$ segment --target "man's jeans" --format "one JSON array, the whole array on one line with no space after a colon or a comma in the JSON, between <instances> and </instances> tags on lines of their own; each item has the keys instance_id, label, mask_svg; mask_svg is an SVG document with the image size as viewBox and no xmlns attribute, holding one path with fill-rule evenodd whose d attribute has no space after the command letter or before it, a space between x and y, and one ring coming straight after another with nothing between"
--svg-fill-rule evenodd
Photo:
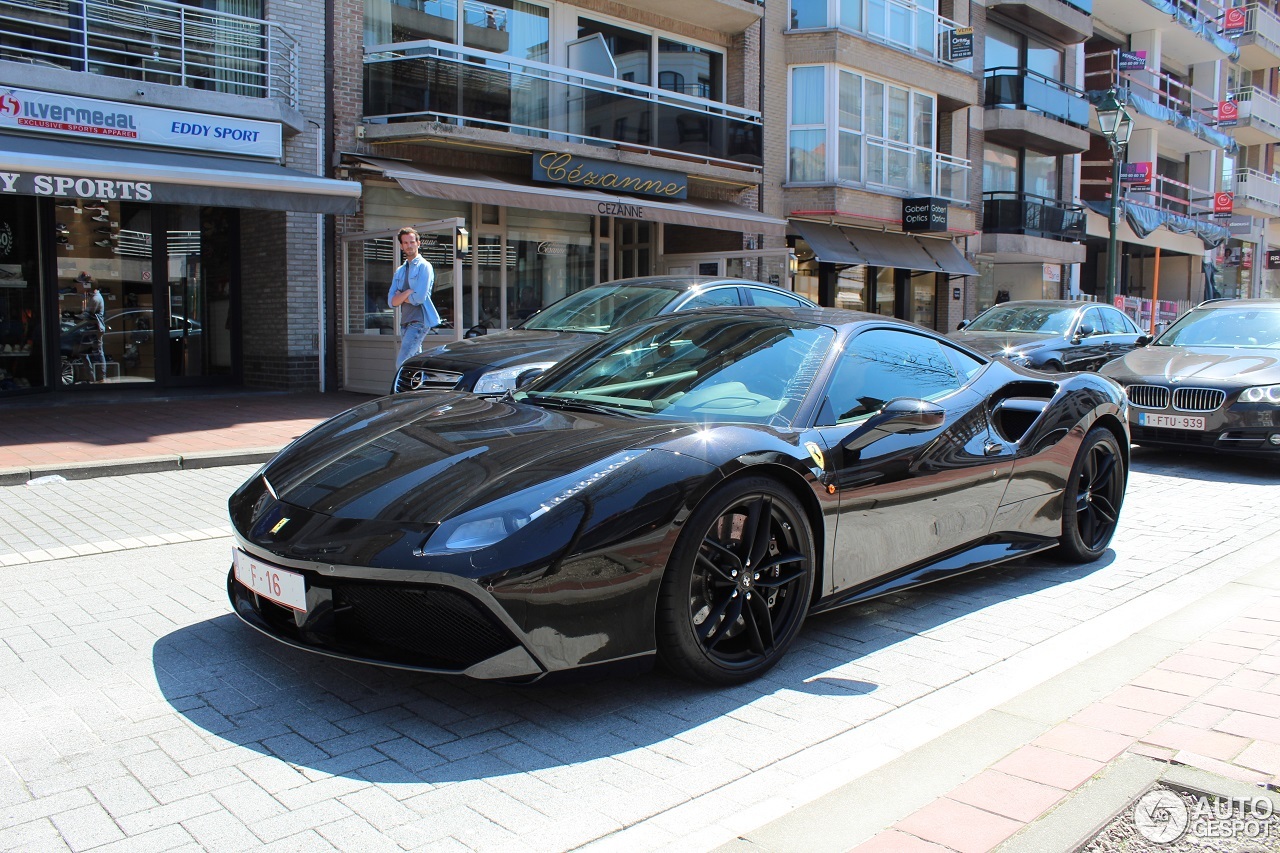
<instances>
[{"instance_id":1,"label":"man's jeans","mask_svg":"<svg viewBox=\"0 0 1280 853\"><path fill-rule=\"evenodd\" d=\"M423 324L416 323L402 327L402 341L397 360L397 369L409 358L420 353L424 341L428 333L428 329Z\"/></svg>"}]
</instances>

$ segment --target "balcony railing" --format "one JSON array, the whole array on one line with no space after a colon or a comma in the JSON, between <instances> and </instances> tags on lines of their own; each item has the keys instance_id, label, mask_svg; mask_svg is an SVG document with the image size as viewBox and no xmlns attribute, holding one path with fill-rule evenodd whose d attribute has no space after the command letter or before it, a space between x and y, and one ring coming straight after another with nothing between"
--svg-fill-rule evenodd
<instances>
[{"instance_id":1,"label":"balcony railing","mask_svg":"<svg viewBox=\"0 0 1280 853\"><path fill-rule=\"evenodd\" d=\"M1090 107L1082 91L1030 69L1010 67L995 67L985 71L985 103L987 107L1012 107L1037 112L1082 128L1088 128L1090 120Z\"/></svg>"},{"instance_id":2,"label":"balcony railing","mask_svg":"<svg viewBox=\"0 0 1280 853\"><path fill-rule=\"evenodd\" d=\"M1268 42L1272 53L1280 55L1280 18L1271 10L1256 3L1245 6L1246 16L1245 35L1253 34L1257 39Z\"/></svg>"},{"instance_id":3,"label":"balcony railing","mask_svg":"<svg viewBox=\"0 0 1280 853\"><path fill-rule=\"evenodd\" d=\"M757 111L614 78L431 40L379 45L367 50L365 60L365 120L369 122L439 121L451 124L500 130L531 137L639 148L652 152L759 168L762 161L761 114Z\"/></svg>"},{"instance_id":4,"label":"balcony railing","mask_svg":"<svg viewBox=\"0 0 1280 853\"><path fill-rule=\"evenodd\" d=\"M983 196L983 231L989 233L1021 234L1065 241L1079 241L1085 238L1086 216L1084 207L1028 193L1016 192L985 192Z\"/></svg>"},{"instance_id":5,"label":"balcony railing","mask_svg":"<svg viewBox=\"0 0 1280 853\"><path fill-rule=\"evenodd\" d=\"M1213 211L1213 191L1184 183L1156 173L1152 178L1150 190L1140 190L1130 187L1122 188L1122 197L1135 204L1165 210L1178 215L1196 217L1209 217ZM1087 188L1096 188L1093 193L1085 192L1086 197L1110 198L1110 161L1082 161L1082 175L1080 183L1083 191Z\"/></svg>"},{"instance_id":6,"label":"balcony railing","mask_svg":"<svg viewBox=\"0 0 1280 853\"><path fill-rule=\"evenodd\" d=\"M1280 101L1263 90L1256 87L1246 87L1229 92L1229 97L1237 103L1239 121L1243 123L1247 120L1254 124L1268 125L1272 135L1280 140Z\"/></svg>"},{"instance_id":7,"label":"balcony railing","mask_svg":"<svg viewBox=\"0 0 1280 853\"><path fill-rule=\"evenodd\" d=\"M1148 69L1144 70L1122 71L1118 70L1118 58L1114 51L1086 55L1086 67L1091 68L1085 75L1085 89L1102 91L1114 87L1129 90L1181 115L1210 128L1216 127L1218 101L1213 97L1162 71Z\"/></svg>"},{"instance_id":8,"label":"balcony railing","mask_svg":"<svg viewBox=\"0 0 1280 853\"><path fill-rule=\"evenodd\" d=\"M157 0L0 0L0 59L69 70L259 98L277 98L293 106L297 106L297 47L294 39L273 22Z\"/></svg>"},{"instance_id":9,"label":"balcony railing","mask_svg":"<svg viewBox=\"0 0 1280 853\"><path fill-rule=\"evenodd\" d=\"M1273 209L1280 210L1280 178L1252 169L1238 169L1235 175L1235 192L1237 196L1262 202Z\"/></svg>"},{"instance_id":10,"label":"balcony railing","mask_svg":"<svg viewBox=\"0 0 1280 853\"><path fill-rule=\"evenodd\" d=\"M969 204L968 181L971 170L971 161L920 147L880 137L867 136L865 140L865 161L863 169L863 182L868 186L911 196L930 196L943 198L959 204Z\"/></svg>"}]
</instances>

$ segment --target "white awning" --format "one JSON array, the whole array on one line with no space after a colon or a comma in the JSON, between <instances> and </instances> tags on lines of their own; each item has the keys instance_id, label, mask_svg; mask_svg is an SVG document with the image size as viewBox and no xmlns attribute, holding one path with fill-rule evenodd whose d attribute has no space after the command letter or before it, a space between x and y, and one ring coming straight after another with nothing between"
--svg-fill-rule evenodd
<instances>
[{"instance_id":1,"label":"white awning","mask_svg":"<svg viewBox=\"0 0 1280 853\"><path fill-rule=\"evenodd\" d=\"M406 191L420 196L536 210L609 216L781 237L785 232L787 222L731 203L706 200L665 201L645 197L616 195L592 190L538 184L512 176L449 170L437 170L398 161L360 156L360 161L398 183Z\"/></svg>"},{"instance_id":2,"label":"white awning","mask_svg":"<svg viewBox=\"0 0 1280 853\"><path fill-rule=\"evenodd\" d=\"M349 214L356 211L362 188L358 182L329 179L268 163L214 156L0 134L0 171L17 174L12 183L16 192L24 194L122 198L157 203L186 204L317 213ZM133 190L115 197L95 185L92 193L78 193L77 184L58 184L57 178L74 179L86 188L100 182L104 188L122 182L147 183L147 198L136 197ZM52 185L54 193L42 190Z\"/></svg>"}]
</instances>

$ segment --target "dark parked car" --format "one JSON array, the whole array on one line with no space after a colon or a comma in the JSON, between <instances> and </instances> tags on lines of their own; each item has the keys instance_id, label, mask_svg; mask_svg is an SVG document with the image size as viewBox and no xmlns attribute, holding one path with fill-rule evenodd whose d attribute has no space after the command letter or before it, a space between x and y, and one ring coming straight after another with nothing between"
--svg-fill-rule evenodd
<instances>
[{"instance_id":1,"label":"dark parked car","mask_svg":"<svg viewBox=\"0 0 1280 853\"><path fill-rule=\"evenodd\" d=\"M1073 562L1102 556L1114 533L1126 488L1129 447L1123 395L1113 382L1091 373L1049 376L990 360L913 324L869 314L819 309L703 310L662 316L622 329L508 397L449 392L384 396L337 416L294 442L235 492L228 504L236 539L227 585L233 610L245 623L286 644L339 657L486 679L533 681L551 673L594 666L635 666L658 658L680 676L721 685L755 678L783 657L807 615L1051 548Z\"/></svg>"},{"instance_id":2,"label":"dark parked car","mask_svg":"<svg viewBox=\"0 0 1280 853\"><path fill-rule=\"evenodd\" d=\"M392 392L432 389L473 390L477 393L500 393L514 388L563 359L591 345L610 330L657 315L690 309L723 306L817 307L802 296L768 284L740 279L680 276L623 279L590 287L557 301L509 331L486 334L439 346L407 360L398 371Z\"/></svg>"},{"instance_id":3,"label":"dark parked car","mask_svg":"<svg viewBox=\"0 0 1280 853\"><path fill-rule=\"evenodd\" d=\"M1134 443L1184 449L1254 454L1280 459L1280 300L1217 300L1202 304L1182 316L1151 345L1108 364L1102 372L1122 385L1131 404L1129 415Z\"/></svg>"},{"instance_id":4,"label":"dark parked car","mask_svg":"<svg viewBox=\"0 0 1280 853\"><path fill-rule=\"evenodd\" d=\"M1150 341L1127 315L1112 306L1087 302L1059 300L1028 300L997 304L978 315L973 321L964 322L949 336L985 353L1005 358L1018 365L1051 372L1064 371L1095 370L1108 361Z\"/></svg>"}]
</instances>

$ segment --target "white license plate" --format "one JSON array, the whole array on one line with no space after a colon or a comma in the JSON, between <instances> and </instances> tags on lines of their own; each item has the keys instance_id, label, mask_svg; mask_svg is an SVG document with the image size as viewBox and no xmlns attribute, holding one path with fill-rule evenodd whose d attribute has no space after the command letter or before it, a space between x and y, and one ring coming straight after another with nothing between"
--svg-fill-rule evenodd
<instances>
[{"instance_id":1,"label":"white license plate","mask_svg":"<svg viewBox=\"0 0 1280 853\"><path fill-rule=\"evenodd\" d=\"M1206 429L1206 419L1202 416L1194 416L1159 414L1142 412L1138 414L1138 423L1143 426L1178 429L1197 431L1202 431Z\"/></svg>"},{"instance_id":2,"label":"white license plate","mask_svg":"<svg viewBox=\"0 0 1280 853\"><path fill-rule=\"evenodd\" d=\"M265 598L300 612L306 613L306 591L304 577L300 574L274 566L268 565L256 560L237 548L233 548L233 565L236 578L243 584Z\"/></svg>"}]
</instances>

